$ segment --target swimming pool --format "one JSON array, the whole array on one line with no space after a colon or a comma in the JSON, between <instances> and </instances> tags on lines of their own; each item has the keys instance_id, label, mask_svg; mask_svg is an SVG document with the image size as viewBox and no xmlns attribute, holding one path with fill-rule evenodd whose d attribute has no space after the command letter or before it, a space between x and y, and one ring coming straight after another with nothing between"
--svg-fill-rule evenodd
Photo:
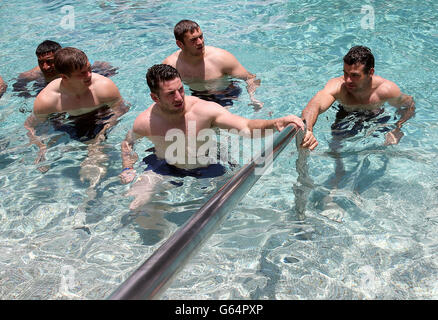
<instances>
[{"instance_id":1,"label":"swimming pool","mask_svg":"<svg viewBox=\"0 0 438 320\"><path fill-rule=\"evenodd\" d=\"M315 186L308 199L305 217L296 216L293 188L299 175L295 172L296 150L292 144L277 158L273 172L260 180L176 278L162 299L438 299L438 241L437 150L436 77L438 56L437 5L435 1L394 1L390 3L338 1L334 4L321 1L210 1L80 1L24 1L0 4L2 38L0 58L0 74L10 87L0 100L0 196L0 299L102 299L107 297L173 232L186 221L230 176L231 172L219 179L200 182L187 178L182 187L160 190L150 204L135 216L128 210L130 199L124 196L129 187L120 184L118 177L121 167L120 144L138 114L151 103L145 80L146 69L176 50L172 30L175 23L184 18L196 20L204 31L206 43L232 52L246 68L263 80L255 96L266 104L256 114L245 91L230 110L251 119L300 113L312 96L331 78L341 74L343 56L352 45L362 44L371 48L376 58L376 73L397 83L402 91L413 96L416 102L416 116L403 126L404 137L397 146L383 147L384 136L371 128L348 140L339 154L348 173L335 194L336 201L346 212L340 223L321 215L321 199L330 190L328 182L334 171L334 160L329 151L330 129L336 110L329 110L320 117L315 129L320 145L308 158L309 173ZM91 59L107 61L120 68L113 80L132 107L104 142L107 172L96 188L96 196L90 195L78 176L80 165L86 155L86 146L63 138L48 151L47 159L52 168L43 176L35 167L36 148L29 146L23 123L32 107L32 100L13 96L12 83L17 74L36 66L35 47L46 38L83 49ZM74 29L64 29L67 17L72 7L74 11ZM150 144L145 140L135 146L141 158ZM88 229L73 229L77 222L85 220ZM370 19L366 4L374 10L374 26ZM393 116L395 111L388 107L384 113Z\"/></svg>"}]
</instances>

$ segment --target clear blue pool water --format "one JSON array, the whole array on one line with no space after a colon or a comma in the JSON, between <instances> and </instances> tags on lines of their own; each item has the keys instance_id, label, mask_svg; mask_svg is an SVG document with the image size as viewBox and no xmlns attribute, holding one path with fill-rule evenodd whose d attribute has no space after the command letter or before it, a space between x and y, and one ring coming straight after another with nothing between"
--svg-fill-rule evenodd
<instances>
[{"instance_id":1,"label":"clear blue pool water","mask_svg":"<svg viewBox=\"0 0 438 320\"><path fill-rule=\"evenodd\" d=\"M187 178L182 187L159 190L151 203L134 216L128 208L131 199L124 195L129 187L119 184L118 176L121 167L120 144L138 114L152 102L144 79L147 68L161 61L176 49L172 31L175 23L185 18L197 21L204 31L206 43L232 52L246 68L263 80L255 96L266 104L262 110L254 113L245 90L230 111L253 119L301 113L310 98L331 78L341 74L343 56L352 45L362 44L371 48L376 58L376 74L396 82L402 91L413 96L417 107L416 115L403 126L404 137L397 146L383 147L384 136L371 128L346 141L340 153L347 174L335 194L336 201L346 212L339 223L321 214L321 197L330 191L328 182L334 171L334 160L329 151L330 129L336 110L330 110L320 116L315 131L321 145L308 157L309 173L315 186L308 199L304 218L296 215L293 189L298 176L295 170L296 147L292 144L278 157L272 174L264 175L176 278L161 298L166 299L438 299L438 227L437 112L438 31L436 27L438 4L434 1L335 1L196 1L42 1L24 0L0 3L1 29L0 74L10 86L0 101L0 299L105 299L173 232L180 226L224 183L231 173L219 179L200 182ZM52 169L43 175L35 167L36 148L29 145L23 124L34 101L13 95L12 84L19 73L36 66L35 47L46 38L80 48L92 59L107 61L120 68L113 79L131 108L104 143L107 172L96 188L96 195L90 198L87 184L79 181L79 168L87 153L85 145L65 139L51 147L46 158ZM66 12L61 10L66 4L74 7L75 29L66 31L60 24ZM371 5L375 14L374 29L364 29L361 24L366 13L361 12L362 5ZM145 140L135 147L141 157L150 144ZM72 228L76 222L85 220L88 230ZM395 111L388 106L384 113L393 116Z\"/></svg>"}]
</instances>

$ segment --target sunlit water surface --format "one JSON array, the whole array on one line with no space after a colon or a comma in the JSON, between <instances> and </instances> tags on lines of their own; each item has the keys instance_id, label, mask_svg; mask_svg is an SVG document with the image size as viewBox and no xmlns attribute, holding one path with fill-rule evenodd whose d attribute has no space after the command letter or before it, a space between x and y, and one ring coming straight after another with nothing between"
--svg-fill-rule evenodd
<instances>
[{"instance_id":1,"label":"sunlit water surface","mask_svg":"<svg viewBox=\"0 0 438 320\"><path fill-rule=\"evenodd\" d=\"M145 80L145 70L177 49L173 36L173 25L181 19L194 19L202 26L207 44L223 48L233 53L245 67L263 80L255 96L265 104L262 110L254 112L245 89L230 111L249 118L265 118L300 113L310 98L331 78L341 74L343 56L352 45L362 44L371 48L376 58L376 73L397 83L402 91L413 96L416 102L416 115L403 126L404 136L398 145L383 147L384 135L372 127L345 141L339 155L347 172L336 191L328 183L335 169L335 161L329 150L330 128L335 116L334 108L320 116L314 131L320 143L308 159L309 172L314 184L304 217L296 214L293 188L297 181L295 144L290 144L277 159L272 172L263 176L176 278L161 298L168 299L438 299L438 232L437 112L438 32L436 28L438 6L435 1L397 1L385 2L339 1L228 1L80 1L26 1L0 2L2 38L0 56L0 74L10 86L0 101L0 299L102 299L107 297L217 190L233 173L209 180L184 179L184 186L159 189L151 202L135 214L127 209L132 199L124 195L130 187L120 184L118 176L121 169L120 144L138 114L151 103ZM46 163L52 168L42 175L34 164L37 148L29 145L23 124L32 108L33 100L17 97L12 91L12 84L19 73L36 66L35 47L46 38L84 50L91 59L107 61L119 68L117 75L112 78L131 107L103 144L106 172L92 193L79 178L80 165L87 155L87 146L63 137L48 150ZM331 191L335 201L346 213L337 219L323 215L323 197ZM74 30L63 29L66 5L74 9ZM366 25L369 11L361 11L364 5L373 5L374 25ZM135 146L142 158L150 143L145 140ZM394 109L387 107L384 114L391 116L390 124L396 122ZM79 221L87 226L75 229ZM47 139L57 134L49 131Z\"/></svg>"}]
</instances>

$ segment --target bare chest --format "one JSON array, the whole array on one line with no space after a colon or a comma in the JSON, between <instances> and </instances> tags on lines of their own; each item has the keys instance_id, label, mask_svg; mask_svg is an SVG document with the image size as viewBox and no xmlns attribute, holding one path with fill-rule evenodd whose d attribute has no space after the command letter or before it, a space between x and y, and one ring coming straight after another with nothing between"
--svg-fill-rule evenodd
<instances>
[{"instance_id":1,"label":"bare chest","mask_svg":"<svg viewBox=\"0 0 438 320\"><path fill-rule=\"evenodd\" d=\"M212 63L206 58L202 63L192 64L185 63L184 61L177 62L177 68L184 82L191 83L195 82L211 80L220 78L224 76L221 70Z\"/></svg>"},{"instance_id":2,"label":"bare chest","mask_svg":"<svg viewBox=\"0 0 438 320\"><path fill-rule=\"evenodd\" d=\"M342 92L340 96L337 99L339 103L343 106L346 111L372 111L380 108L384 103L377 95L373 93L368 97L359 99L352 95L347 92Z\"/></svg>"},{"instance_id":3,"label":"bare chest","mask_svg":"<svg viewBox=\"0 0 438 320\"><path fill-rule=\"evenodd\" d=\"M92 92L89 92L83 95L61 95L60 101L59 103L59 107L63 112L67 112L71 115L75 116L87 113L99 108L104 105L98 98L94 96Z\"/></svg>"},{"instance_id":4,"label":"bare chest","mask_svg":"<svg viewBox=\"0 0 438 320\"><path fill-rule=\"evenodd\" d=\"M166 138L167 136L169 139L173 136L179 136L179 135L190 138L196 138L204 130L210 127L210 123L202 119L196 119L187 115L182 121L174 122L167 121L164 119L149 121L151 123L149 132L151 136Z\"/></svg>"}]
</instances>

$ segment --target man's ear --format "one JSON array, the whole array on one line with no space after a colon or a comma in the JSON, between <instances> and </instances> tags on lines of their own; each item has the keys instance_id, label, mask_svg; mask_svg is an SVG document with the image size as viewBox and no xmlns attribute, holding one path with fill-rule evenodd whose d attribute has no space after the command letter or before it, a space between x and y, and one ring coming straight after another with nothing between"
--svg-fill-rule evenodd
<instances>
[{"instance_id":1,"label":"man's ear","mask_svg":"<svg viewBox=\"0 0 438 320\"><path fill-rule=\"evenodd\" d=\"M159 98L157 94L153 93L150 93L150 96L153 101L157 103L159 102Z\"/></svg>"},{"instance_id":2,"label":"man's ear","mask_svg":"<svg viewBox=\"0 0 438 320\"><path fill-rule=\"evenodd\" d=\"M374 74L374 68L371 68L369 71L369 76L373 76Z\"/></svg>"},{"instance_id":3,"label":"man's ear","mask_svg":"<svg viewBox=\"0 0 438 320\"><path fill-rule=\"evenodd\" d=\"M182 51L184 47L184 43L182 41L178 40L176 40L176 44Z\"/></svg>"},{"instance_id":4,"label":"man's ear","mask_svg":"<svg viewBox=\"0 0 438 320\"><path fill-rule=\"evenodd\" d=\"M64 80L71 78L70 77L64 74L60 74L61 78Z\"/></svg>"}]
</instances>

